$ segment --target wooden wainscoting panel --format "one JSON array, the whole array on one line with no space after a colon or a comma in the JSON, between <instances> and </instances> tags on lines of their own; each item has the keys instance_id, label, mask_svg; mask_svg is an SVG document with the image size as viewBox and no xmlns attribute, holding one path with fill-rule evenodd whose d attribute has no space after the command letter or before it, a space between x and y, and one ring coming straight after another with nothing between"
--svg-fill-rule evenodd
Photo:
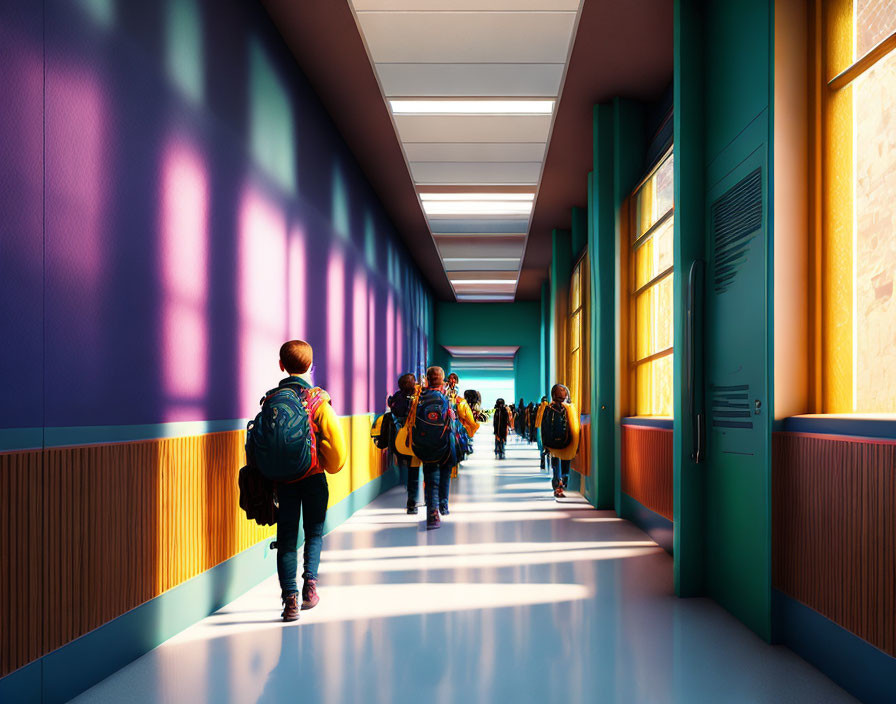
<instances>
[{"instance_id":1,"label":"wooden wainscoting panel","mask_svg":"<svg viewBox=\"0 0 896 704\"><path fill-rule=\"evenodd\" d=\"M671 521L673 520L673 433L671 429L634 425L622 425L622 434L621 471L622 491L649 509Z\"/></svg>"},{"instance_id":2,"label":"wooden wainscoting panel","mask_svg":"<svg viewBox=\"0 0 896 704\"><path fill-rule=\"evenodd\" d=\"M41 569L41 554L43 510L41 488L41 472L42 456L40 450L0 454L0 573L0 677L45 653L41 623L47 592Z\"/></svg>"},{"instance_id":3,"label":"wooden wainscoting panel","mask_svg":"<svg viewBox=\"0 0 896 704\"><path fill-rule=\"evenodd\" d=\"M571 464L571 468L583 476L590 476L592 472L592 456L591 427L590 423L582 423L578 450L576 455Z\"/></svg>"},{"instance_id":4,"label":"wooden wainscoting panel","mask_svg":"<svg viewBox=\"0 0 896 704\"><path fill-rule=\"evenodd\" d=\"M896 657L896 443L883 441L782 432L773 434L773 581L775 588L808 606L887 653Z\"/></svg>"}]
</instances>

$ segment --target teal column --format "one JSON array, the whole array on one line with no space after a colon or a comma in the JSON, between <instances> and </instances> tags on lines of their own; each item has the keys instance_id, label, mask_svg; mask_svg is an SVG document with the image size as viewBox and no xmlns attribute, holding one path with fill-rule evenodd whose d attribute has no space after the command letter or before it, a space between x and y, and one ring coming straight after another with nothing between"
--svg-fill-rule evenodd
<instances>
[{"instance_id":1,"label":"teal column","mask_svg":"<svg viewBox=\"0 0 896 704\"><path fill-rule=\"evenodd\" d=\"M591 262L591 306L592 370L592 453L594 460L594 471L591 479L591 501L597 509L613 509L615 500L615 454L614 450L616 381L615 376L615 331L616 321L615 298L615 217L613 155L613 104L601 104L594 107L593 123L594 172L589 175L589 197L588 240Z\"/></svg>"},{"instance_id":2,"label":"teal column","mask_svg":"<svg viewBox=\"0 0 896 704\"><path fill-rule=\"evenodd\" d=\"M541 306L540 311L541 315L540 362L540 374L539 381L542 391L542 395L548 395L550 384L550 351L549 347L551 338L549 329L551 321L550 312L550 287L547 281L542 283L541 292Z\"/></svg>"},{"instance_id":3,"label":"teal column","mask_svg":"<svg viewBox=\"0 0 896 704\"><path fill-rule=\"evenodd\" d=\"M623 316L628 314L629 293L621 287L622 276L621 263L626 260L631 235L626 214L623 209L627 199L644 174L646 146L644 119L644 108L639 102L617 98L613 101L614 121L614 194L615 212L614 271L615 279L614 296L616 316L614 331L615 346L614 350L616 375L619 381L616 386L614 400L614 457L615 503L617 511L623 518L621 494L621 421L623 414L631 414L634 409L622 407L622 387L629 379L627 339L623 337L621 326Z\"/></svg>"},{"instance_id":4,"label":"teal column","mask_svg":"<svg viewBox=\"0 0 896 704\"><path fill-rule=\"evenodd\" d=\"M674 0L674 168L675 210L674 233L674 338L676 342L673 355L674 379L674 447L673 451L674 475L674 580L678 596L696 596L704 593L704 468L691 460L693 424L688 412L684 381L688 372L684 341L688 273L693 261L702 257L705 226L704 141L704 69L703 54L706 41L703 29L703 2L699 0Z\"/></svg>"},{"instance_id":5,"label":"teal column","mask_svg":"<svg viewBox=\"0 0 896 704\"><path fill-rule=\"evenodd\" d=\"M574 207L571 210L571 246L572 262L575 263L588 244L588 213L586 208Z\"/></svg>"},{"instance_id":6,"label":"teal column","mask_svg":"<svg viewBox=\"0 0 896 704\"><path fill-rule=\"evenodd\" d=\"M549 386L559 382L564 383L558 376L557 345L559 325L566 321L557 321L557 310L560 296L566 295L571 273L571 233L567 230L554 229L552 233L552 250L551 273L550 302L550 324L549 357L550 361L549 374ZM564 337L560 330L559 334L561 341Z\"/></svg>"}]
</instances>

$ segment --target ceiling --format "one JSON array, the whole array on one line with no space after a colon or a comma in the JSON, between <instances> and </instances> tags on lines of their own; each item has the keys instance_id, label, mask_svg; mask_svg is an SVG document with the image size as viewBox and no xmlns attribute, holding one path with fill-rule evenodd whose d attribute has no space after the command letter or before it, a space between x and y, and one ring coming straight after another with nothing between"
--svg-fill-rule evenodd
<instances>
[{"instance_id":1,"label":"ceiling","mask_svg":"<svg viewBox=\"0 0 896 704\"><path fill-rule=\"evenodd\" d=\"M586 175L591 168L591 107L617 95L642 100L655 100L672 79L672 0L520 0L261 0L366 173L438 299L480 301L538 298L550 260L550 230L568 226L570 207L585 204ZM482 105L482 98L498 105Z\"/></svg>"},{"instance_id":2,"label":"ceiling","mask_svg":"<svg viewBox=\"0 0 896 704\"><path fill-rule=\"evenodd\" d=\"M350 0L364 41L394 123L416 192L453 292L459 301L513 301L526 246L529 224L581 0Z\"/></svg>"}]
</instances>

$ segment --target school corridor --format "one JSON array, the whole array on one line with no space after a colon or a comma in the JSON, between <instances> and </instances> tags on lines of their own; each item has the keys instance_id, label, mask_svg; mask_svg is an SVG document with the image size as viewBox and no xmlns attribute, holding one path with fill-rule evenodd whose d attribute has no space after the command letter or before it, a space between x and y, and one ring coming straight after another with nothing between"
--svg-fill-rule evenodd
<instances>
[{"instance_id":1,"label":"school corridor","mask_svg":"<svg viewBox=\"0 0 896 704\"><path fill-rule=\"evenodd\" d=\"M896 702L896 0L0 0L0 704L85 702L562 703Z\"/></svg>"},{"instance_id":2,"label":"school corridor","mask_svg":"<svg viewBox=\"0 0 896 704\"><path fill-rule=\"evenodd\" d=\"M385 493L323 539L321 604L290 625L279 622L278 585L274 576L114 674L76 699L79 704L162 702L282 702L287 701L399 703L408 702L590 702L713 703L852 702L853 698L785 647L768 645L709 599L680 600L674 597L671 557L637 527L607 511L596 511L575 492L556 502L551 495L549 475L539 469L537 448L523 443L509 444L506 461L493 460L491 436L483 435L455 483L451 511L439 531L425 531L424 517L404 514L404 494L398 487Z\"/></svg>"}]
</instances>

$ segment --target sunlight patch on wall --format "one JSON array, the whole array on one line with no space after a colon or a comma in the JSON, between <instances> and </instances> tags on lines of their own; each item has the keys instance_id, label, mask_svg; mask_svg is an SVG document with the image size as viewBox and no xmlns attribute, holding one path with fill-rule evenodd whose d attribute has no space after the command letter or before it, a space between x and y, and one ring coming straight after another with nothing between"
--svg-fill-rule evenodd
<instances>
[{"instance_id":1,"label":"sunlight patch on wall","mask_svg":"<svg viewBox=\"0 0 896 704\"><path fill-rule=\"evenodd\" d=\"M287 89L267 53L258 40L252 40L249 47L250 150L256 164L278 185L292 195L296 190L296 143L294 127L295 118Z\"/></svg>"}]
</instances>

